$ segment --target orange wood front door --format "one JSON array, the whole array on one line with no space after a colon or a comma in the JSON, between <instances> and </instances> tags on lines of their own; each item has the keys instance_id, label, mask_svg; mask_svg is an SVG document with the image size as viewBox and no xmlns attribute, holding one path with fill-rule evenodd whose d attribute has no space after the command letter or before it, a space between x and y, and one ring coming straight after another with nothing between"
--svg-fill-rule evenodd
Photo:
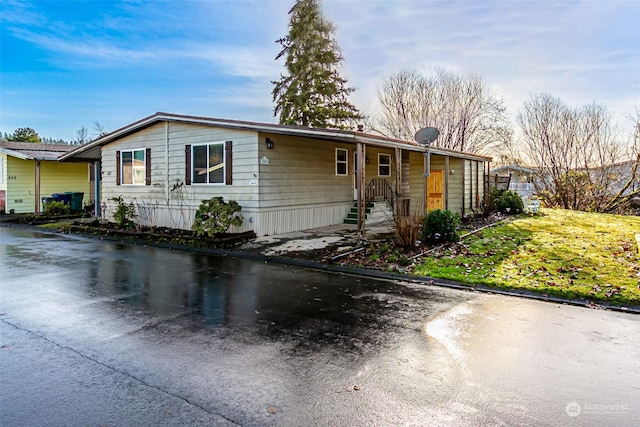
<instances>
[{"instance_id":1,"label":"orange wood front door","mask_svg":"<svg viewBox=\"0 0 640 427\"><path fill-rule=\"evenodd\" d=\"M445 205L444 200L444 177L443 170L431 170L427 185L428 191L428 210L432 210L439 209L443 210Z\"/></svg>"}]
</instances>

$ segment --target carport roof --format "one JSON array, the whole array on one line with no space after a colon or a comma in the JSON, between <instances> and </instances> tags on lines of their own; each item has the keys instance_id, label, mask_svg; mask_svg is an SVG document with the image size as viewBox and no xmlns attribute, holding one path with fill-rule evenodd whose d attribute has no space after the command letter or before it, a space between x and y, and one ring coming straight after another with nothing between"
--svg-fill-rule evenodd
<instances>
[{"instance_id":1,"label":"carport roof","mask_svg":"<svg viewBox=\"0 0 640 427\"><path fill-rule=\"evenodd\" d=\"M73 150L77 147L74 146L61 144L46 144L30 142L21 142L0 140L0 152L23 160L57 160L60 156Z\"/></svg>"},{"instance_id":2,"label":"carport roof","mask_svg":"<svg viewBox=\"0 0 640 427\"><path fill-rule=\"evenodd\" d=\"M351 143L361 142L365 144L390 148L400 148L411 151L424 152L426 147L414 141L405 141L357 131L306 127L214 118L158 112L152 115L122 127L59 157L61 161L86 160L101 160L101 147L123 137L160 122L170 122L194 124L231 129L248 130L267 133L320 139ZM479 161L490 161L491 157L432 147L431 154L450 156Z\"/></svg>"}]
</instances>

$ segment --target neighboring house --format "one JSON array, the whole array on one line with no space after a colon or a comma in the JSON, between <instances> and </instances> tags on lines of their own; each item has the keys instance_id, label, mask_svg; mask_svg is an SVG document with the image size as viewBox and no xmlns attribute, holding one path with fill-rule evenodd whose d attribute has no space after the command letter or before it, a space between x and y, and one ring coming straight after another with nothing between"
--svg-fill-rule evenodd
<instances>
[{"instance_id":1,"label":"neighboring house","mask_svg":"<svg viewBox=\"0 0 640 427\"><path fill-rule=\"evenodd\" d=\"M243 225L233 231L253 230L260 236L301 230L342 223L355 201L360 208L358 226L364 236L364 203L373 199L387 202L396 211L402 213L424 211L425 199L430 209L449 209L464 215L479 211L484 191L484 178L491 158L436 148L431 149L431 174L426 192L424 175L426 170L425 148L417 143L392 139L361 132L270 124L161 113L157 113L117 130L61 156L61 161L93 161L101 171L101 203L107 217L111 217L115 204L112 199L119 196L137 206L139 223L189 229L201 200L217 196L236 201L242 206Z\"/></svg>"},{"instance_id":2,"label":"neighboring house","mask_svg":"<svg viewBox=\"0 0 640 427\"><path fill-rule=\"evenodd\" d=\"M531 168L528 168L516 165L506 165L491 170L490 180L495 180L496 182L502 177L509 177L509 185L508 189L514 191L524 198L532 196L535 191L534 188L534 178L535 170Z\"/></svg>"},{"instance_id":3,"label":"neighboring house","mask_svg":"<svg viewBox=\"0 0 640 427\"><path fill-rule=\"evenodd\" d=\"M81 192L85 194L85 201L91 197L90 193L91 189L89 180L88 165L86 161L81 163L61 163L57 161L59 156L72 150L77 147L60 144L46 144L26 142L17 142L0 140L0 212L13 213L40 213L43 208L41 204L41 197L48 196L54 193Z\"/></svg>"},{"instance_id":4,"label":"neighboring house","mask_svg":"<svg viewBox=\"0 0 640 427\"><path fill-rule=\"evenodd\" d=\"M608 165L601 167L590 169L591 179L597 182L606 183L609 194L615 194L621 191L627 183L631 184L624 190L623 194L628 194L640 189L640 169L636 170L635 177L633 173L634 166L640 159L636 161L626 161Z\"/></svg>"}]
</instances>

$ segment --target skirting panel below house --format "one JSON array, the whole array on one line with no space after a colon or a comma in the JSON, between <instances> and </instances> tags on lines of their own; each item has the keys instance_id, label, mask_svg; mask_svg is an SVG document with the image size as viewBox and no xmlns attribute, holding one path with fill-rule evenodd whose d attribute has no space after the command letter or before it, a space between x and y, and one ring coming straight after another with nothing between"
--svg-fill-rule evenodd
<instances>
[{"instance_id":1,"label":"skirting panel below house","mask_svg":"<svg viewBox=\"0 0 640 427\"><path fill-rule=\"evenodd\" d=\"M352 201L347 203L295 206L290 207L265 210L255 213L256 217L256 226L255 231L258 236L272 235L297 231L306 230L313 228L322 227L341 223L352 205ZM245 216L249 215L248 211Z\"/></svg>"},{"instance_id":2,"label":"skirting panel below house","mask_svg":"<svg viewBox=\"0 0 640 427\"><path fill-rule=\"evenodd\" d=\"M253 230L259 236L271 235L298 231L342 223L353 202L346 203L296 206L282 208L258 209L252 208L244 209L240 212L244 219L242 226L229 228L229 232L241 232ZM191 229L197 207L185 206L174 206L158 205L141 209L138 205L136 223L145 226L156 226L180 229ZM110 206L105 213L106 220L113 221L113 211L115 207Z\"/></svg>"}]
</instances>

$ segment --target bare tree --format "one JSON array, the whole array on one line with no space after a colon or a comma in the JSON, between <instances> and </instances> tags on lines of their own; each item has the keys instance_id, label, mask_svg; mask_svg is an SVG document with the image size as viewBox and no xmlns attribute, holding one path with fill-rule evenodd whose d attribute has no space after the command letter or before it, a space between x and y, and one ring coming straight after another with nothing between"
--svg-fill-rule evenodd
<instances>
[{"instance_id":1,"label":"bare tree","mask_svg":"<svg viewBox=\"0 0 640 427\"><path fill-rule=\"evenodd\" d=\"M99 138L107 134L103 126L98 120L93 123L93 127L95 138Z\"/></svg>"},{"instance_id":2,"label":"bare tree","mask_svg":"<svg viewBox=\"0 0 640 427\"><path fill-rule=\"evenodd\" d=\"M500 152L509 145L512 133L503 100L489 94L482 79L476 75L470 74L461 76L438 67L432 77L423 76L414 71L402 71L387 78L379 89L377 95L381 113L374 127L382 135L411 141L417 129L427 126L435 126L440 130L440 136L435 143L438 147L461 151L487 154Z\"/></svg>"},{"instance_id":3,"label":"bare tree","mask_svg":"<svg viewBox=\"0 0 640 427\"><path fill-rule=\"evenodd\" d=\"M72 145L82 145L89 141L88 129L86 127L82 126L77 130L76 131L76 138L72 141Z\"/></svg>"},{"instance_id":4,"label":"bare tree","mask_svg":"<svg viewBox=\"0 0 640 427\"><path fill-rule=\"evenodd\" d=\"M612 204L616 199L616 193L620 192L620 197L628 199L626 189L621 190L620 173L624 174L625 163L620 163L624 158L623 147L616 138L610 115L605 107L596 103L577 108L571 108L558 98L543 93L533 95L524 104L517 117L522 136L521 143L524 152L537 174L534 184L538 193L544 200L547 205L569 209L604 212L614 211L620 204Z\"/></svg>"}]
</instances>

